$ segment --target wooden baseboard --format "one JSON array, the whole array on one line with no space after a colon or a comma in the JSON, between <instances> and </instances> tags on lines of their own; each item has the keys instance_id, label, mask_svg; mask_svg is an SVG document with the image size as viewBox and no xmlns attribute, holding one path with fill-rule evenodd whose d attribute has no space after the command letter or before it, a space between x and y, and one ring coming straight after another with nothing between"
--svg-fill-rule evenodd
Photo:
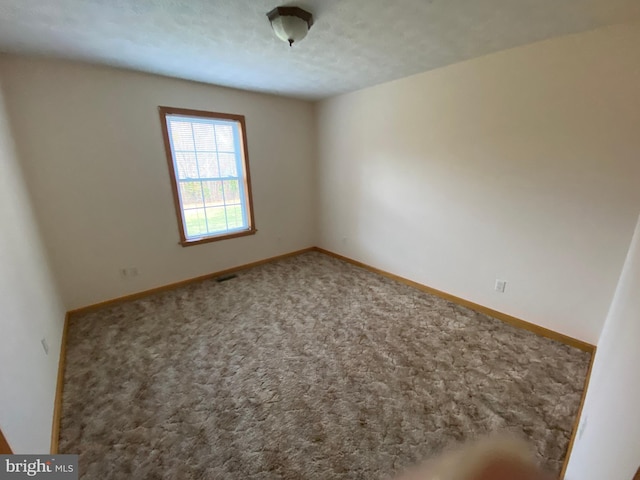
<instances>
[{"instance_id":1,"label":"wooden baseboard","mask_svg":"<svg viewBox=\"0 0 640 480\"><path fill-rule=\"evenodd\" d=\"M560 476L561 480L565 478L566 471L577 435L584 405L588 389L596 354L597 349L595 346L591 354L591 358L584 385L584 387L578 412L575 420L570 441L565 456Z\"/></svg>"},{"instance_id":2,"label":"wooden baseboard","mask_svg":"<svg viewBox=\"0 0 640 480\"><path fill-rule=\"evenodd\" d=\"M310 251L317 251L400 282L425 292L435 295L452 302L498 319L512 325L560 342L590 353L596 349L594 345L526 321L450 294L374 267L319 247L309 247L300 250L272 257L208 274L192 278L109 300L71 310L66 314L70 316L85 313L121 303L142 298L154 294L179 288L189 284L225 275L282 259L298 255Z\"/></svg>"},{"instance_id":3,"label":"wooden baseboard","mask_svg":"<svg viewBox=\"0 0 640 480\"><path fill-rule=\"evenodd\" d=\"M0 431L0 455L9 455L13 454L12 450L3 434L1 430Z\"/></svg>"},{"instance_id":4,"label":"wooden baseboard","mask_svg":"<svg viewBox=\"0 0 640 480\"><path fill-rule=\"evenodd\" d=\"M51 442L50 451L51 454L57 454L59 447L59 438L61 422L62 406L62 399L64 383L64 375L66 359L66 353L67 337L69 321L69 312L65 315L58 367L57 383L54 404Z\"/></svg>"},{"instance_id":5,"label":"wooden baseboard","mask_svg":"<svg viewBox=\"0 0 640 480\"><path fill-rule=\"evenodd\" d=\"M407 279L324 249L317 246L314 250L400 282L425 292L435 295L452 302L501 320L511 325L563 343L587 352L591 354L591 358L585 382L580 405L574 424L571 437L565 457L560 479L564 479L565 474L576 437L593 367L597 346L531 323L447 293Z\"/></svg>"},{"instance_id":6,"label":"wooden baseboard","mask_svg":"<svg viewBox=\"0 0 640 480\"><path fill-rule=\"evenodd\" d=\"M359 267L387 277L433 295L498 319L513 326L527 330L537 334L560 342L590 353L594 352L596 346L580 340L554 331L481 305L450 294L388 272L316 246L314 250L352 264Z\"/></svg>"},{"instance_id":7,"label":"wooden baseboard","mask_svg":"<svg viewBox=\"0 0 640 480\"><path fill-rule=\"evenodd\" d=\"M310 251L316 251L384 276L418 289L479 312L501 320L511 325L566 344L584 351L591 353L591 361L581 402L562 470L561 479L565 473L576 436L580 418L585 399L595 355L596 347L588 343L492 309L396 275L319 247L310 247L304 249L246 264L144 291L94 304L69 311L66 316L61 347L52 432L51 454L57 453L60 427L65 360L66 356L66 342L69 319L70 315L85 313L106 307L141 298L157 293L172 290L193 283L221 276L243 270L274 261L298 255Z\"/></svg>"},{"instance_id":8,"label":"wooden baseboard","mask_svg":"<svg viewBox=\"0 0 640 480\"><path fill-rule=\"evenodd\" d=\"M70 316L87 313L96 310L126 302L146 297L153 294L172 290L194 283L229 274L261 265L286 258L298 255L310 251L314 251L317 247L309 247L303 249L245 264L201 276L191 278L177 282L143 291L115 298L101 302L74 309L67 312Z\"/></svg>"},{"instance_id":9,"label":"wooden baseboard","mask_svg":"<svg viewBox=\"0 0 640 480\"><path fill-rule=\"evenodd\" d=\"M54 454L58 453L61 417L62 413L62 399L64 383L64 373L66 358L67 335L70 317L73 315L86 313L125 302L142 298L157 293L172 290L193 283L225 275L282 259L294 256L310 251L314 251L316 247L310 247L300 250L272 257L201 276L192 278L155 288L116 298L68 311L65 316L58 369L57 384L54 403L52 430L50 453Z\"/></svg>"}]
</instances>

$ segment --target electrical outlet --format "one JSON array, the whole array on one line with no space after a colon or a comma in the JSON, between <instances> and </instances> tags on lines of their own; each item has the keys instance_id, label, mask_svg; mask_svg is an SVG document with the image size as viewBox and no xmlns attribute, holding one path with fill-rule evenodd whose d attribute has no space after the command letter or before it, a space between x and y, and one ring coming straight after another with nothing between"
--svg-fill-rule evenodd
<instances>
[{"instance_id":1,"label":"electrical outlet","mask_svg":"<svg viewBox=\"0 0 640 480\"><path fill-rule=\"evenodd\" d=\"M126 268L122 268L119 270L121 277L125 278L138 276L139 272L138 268L136 267L124 267Z\"/></svg>"},{"instance_id":2,"label":"electrical outlet","mask_svg":"<svg viewBox=\"0 0 640 480\"><path fill-rule=\"evenodd\" d=\"M495 286L495 290L499 292L503 293L505 292L506 284L507 282L504 280L496 279Z\"/></svg>"},{"instance_id":3,"label":"electrical outlet","mask_svg":"<svg viewBox=\"0 0 640 480\"><path fill-rule=\"evenodd\" d=\"M579 441L581 439L587 427L588 419L588 418L586 415L583 420L580 424L578 431L578 435L577 436Z\"/></svg>"},{"instance_id":4,"label":"electrical outlet","mask_svg":"<svg viewBox=\"0 0 640 480\"><path fill-rule=\"evenodd\" d=\"M49 346L47 341L46 338L42 338L41 341L42 346L46 355L48 355L49 351Z\"/></svg>"}]
</instances>

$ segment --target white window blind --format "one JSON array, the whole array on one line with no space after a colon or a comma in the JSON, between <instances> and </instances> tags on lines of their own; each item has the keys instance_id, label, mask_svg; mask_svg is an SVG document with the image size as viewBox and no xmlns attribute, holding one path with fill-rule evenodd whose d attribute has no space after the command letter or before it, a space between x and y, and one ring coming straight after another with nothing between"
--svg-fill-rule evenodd
<instances>
[{"instance_id":1,"label":"white window blind","mask_svg":"<svg viewBox=\"0 0 640 480\"><path fill-rule=\"evenodd\" d=\"M243 231L251 228L248 207L244 161L240 126L239 121L170 114L165 116L173 163L173 167L182 217L183 229L187 242L208 237Z\"/></svg>"}]
</instances>

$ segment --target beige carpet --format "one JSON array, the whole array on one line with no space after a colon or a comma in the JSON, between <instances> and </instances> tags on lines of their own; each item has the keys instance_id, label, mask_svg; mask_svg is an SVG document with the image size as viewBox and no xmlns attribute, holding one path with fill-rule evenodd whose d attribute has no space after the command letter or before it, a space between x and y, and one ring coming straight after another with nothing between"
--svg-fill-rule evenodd
<instances>
[{"instance_id":1,"label":"beige carpet","mask_svg":"<svg viewBox=\"0 0 640 480\"><path fill-rule=\"evenodd\" d=\"M509 430L528 437L546 468L559 472L581 397L589 355L318 253L309 253L240 272L236 278L220 284L210 280L74 318L69 327L60 448L62 453L80 453L81 479L383 479L455 442L493 431Z\"/></svg>"}]
</instances>

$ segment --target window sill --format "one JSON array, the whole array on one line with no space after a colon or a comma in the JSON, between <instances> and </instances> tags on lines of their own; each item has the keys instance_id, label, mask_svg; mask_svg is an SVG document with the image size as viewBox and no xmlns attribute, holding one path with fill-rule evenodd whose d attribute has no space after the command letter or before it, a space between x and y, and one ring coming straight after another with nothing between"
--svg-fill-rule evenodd
<instances>
[{"instance_id":1,"label":"window sill","mask_svg":"<svg viewBox=\"0 0 640 480\"><path fill-rule=\"evenodd\" d=\"M234 238L245 236L254 235L257 231L257 229L253 228L249 230L245 230L228 234L224 234L215 236L205 237L194 240L183 240L179 243L184 247L196 245L224 240Z\"/></svg>"}]
</instances>

